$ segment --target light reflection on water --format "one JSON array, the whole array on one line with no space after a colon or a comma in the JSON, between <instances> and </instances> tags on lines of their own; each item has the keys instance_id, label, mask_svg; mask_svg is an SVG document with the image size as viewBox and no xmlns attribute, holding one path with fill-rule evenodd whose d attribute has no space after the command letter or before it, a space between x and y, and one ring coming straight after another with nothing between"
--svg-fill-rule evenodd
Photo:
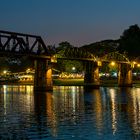
<instances>
[{"instance_id":1,"label":"light reflection on water","mask_svg":"<svg viewBox=\"0 0 140 140\"><path fill-rule=\"evenodd\" d=\"M140 139L140 88L105 88L95 89L91 91L85 91L83 86L68 86L54 87L53 92L49 92L43 93L39 92L37 93L33 93L33 86L10 86L4 85L0 87L0 139L45 139L49 140L58 139L74 140L81 139L85 140L102 139L108 140L113 139L117 140L132 139Z\"/></svg>"}]
</instances>

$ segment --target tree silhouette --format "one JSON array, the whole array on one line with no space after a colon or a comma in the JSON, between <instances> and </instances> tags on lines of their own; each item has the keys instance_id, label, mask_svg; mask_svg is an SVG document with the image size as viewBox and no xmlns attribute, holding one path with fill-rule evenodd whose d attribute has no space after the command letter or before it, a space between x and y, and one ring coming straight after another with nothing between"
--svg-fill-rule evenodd
<instances>
[{"instance_id":1,"label":"tree silhouette","mask_svg":"<svg viewBox=\"0 0 140 140\"><path fill-rule=\"evenodd\" d=\"M64 49L68 47L72 47L72 46L69 42L65 41L60 43L59 44L59 45L56 49L57 52Z\"/></svg>"},{"instance_id":2,"label":"tree silhouette","mask_svg":"<svg viewBox=\"0 0 140 140\"><path fill-rule=\"evenodd\" d=\"M122 36L120 38L120 42L119 40L120 46L119 44L118 50L122 53L126 52L127 53L129 57L136 57L140 55L140 29L138 25L136 24L131 26L130 25L129 29L128 29L124 31Z\"/></svg>"}]
</instances>

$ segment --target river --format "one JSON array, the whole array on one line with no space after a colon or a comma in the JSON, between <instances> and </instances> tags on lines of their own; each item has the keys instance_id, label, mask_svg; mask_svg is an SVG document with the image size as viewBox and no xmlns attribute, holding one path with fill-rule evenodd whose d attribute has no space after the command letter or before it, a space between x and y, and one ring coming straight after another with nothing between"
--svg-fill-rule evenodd
<instances>
[{"instance_id":1,"label":"river","mask_svg":"<svg viewBox=\"0 0 140 140\"><path fill-rule=\"evenodd\" d=\"M88 91L84 91L84 87L80 86L57 86L53 87L53 92L47 92L43 93L41 92L33 93L33 86L28 86L18 85L20 86L1 85L0 88L0 139L12 139L16 140L25 139L33 139L37 140L41 139L48 140L132 140L136 140L140 139L140 88L138 87L129 88L109 87L100 87L100 89L96 89Z\"/></svg>"}]
</instances>

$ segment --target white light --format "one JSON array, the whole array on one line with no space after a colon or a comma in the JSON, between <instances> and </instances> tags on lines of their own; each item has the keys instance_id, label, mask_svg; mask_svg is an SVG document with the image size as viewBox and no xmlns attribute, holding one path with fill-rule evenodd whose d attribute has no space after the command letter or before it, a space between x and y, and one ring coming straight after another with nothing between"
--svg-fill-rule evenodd
<instances>
[{"instance_id":1,"label":"white light","mask_svg":"<svg viewBox=\"0 0 140 140\"><path fill-rule=\"evenodd\" d=\"M73 67L72 66L72 70L75 70L77 68Z\"/></svg>"},{"instance_id":2,"label":"white light","mask_svg":"<svg viewBox=\"0 0 140 140\"><path fill-rule=\"evenodd\" d=\"M114 77L117 77L117 73L115 71L113 74Z\"/></svg>"},{"instance_id":3,"label":"white light","mask_svg":"<svg viewBox=\"0 0 140 140\"><path fill-rule=\"evenodd\" d=\"M2 72L5 74L8 72L5 70Z\"/></svg>"}]
</instances>

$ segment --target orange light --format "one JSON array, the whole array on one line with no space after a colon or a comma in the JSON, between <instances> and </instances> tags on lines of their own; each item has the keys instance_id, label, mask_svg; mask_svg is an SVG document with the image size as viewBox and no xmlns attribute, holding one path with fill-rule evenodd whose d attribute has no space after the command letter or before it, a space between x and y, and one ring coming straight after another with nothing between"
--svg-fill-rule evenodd
<instances>
[{"instance_id":1,"label":"orange light","mask_svg":"<svg viewBox=\"0 0 140 140\"><path fill-rule=\"evenodd\" d=\"M113 61L109 64L111 64L111 66L115 66L115 62Z\"/></svg>"}]
</instances>

